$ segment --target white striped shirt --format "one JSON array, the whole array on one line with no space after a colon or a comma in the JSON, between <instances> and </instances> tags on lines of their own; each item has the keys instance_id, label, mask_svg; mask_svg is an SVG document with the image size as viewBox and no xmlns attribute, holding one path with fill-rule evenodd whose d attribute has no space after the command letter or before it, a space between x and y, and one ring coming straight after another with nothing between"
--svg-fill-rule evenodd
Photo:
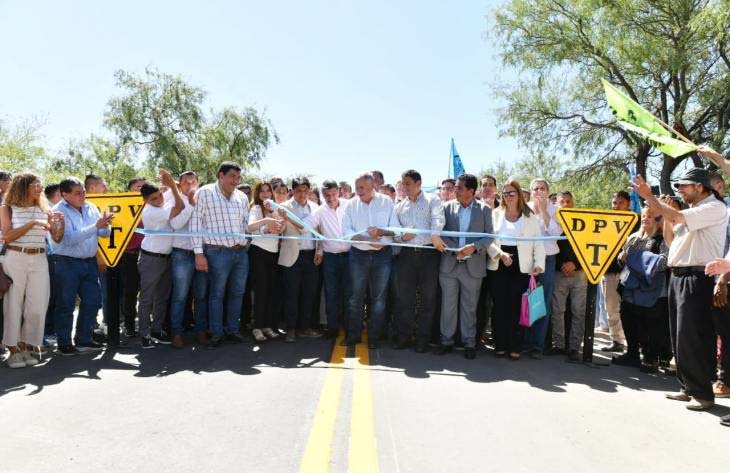
<instances>
[{"instance_id":1,"label":"white striped shirt","mask_svg":"<svg viewBox=\"0 0 730 473\"><path fill-rule=\"evenodd\" d=\"M48 215L38 206L28 207L21 207L11 206L10 208L12 213L11 226L14 229L21 227L32 220L37 220L48 221ZM33 226L28 232L11 243L11 245L27 248L46 248L47 244L46 239L46 230L37 226Z\"/></svg>"},{"instance_id":2,"label":"white striped shirt","mask_svg":"<svg viewBox=\"0 0 730 473\"><path fill-rule=\"evenodd\" d=\"M248 199L244 193L238 190L234 190L230 197L226 198L217 182L201 187L196 194L196 205L190 223L190 232L231 233L243 233L247 231L247 224L249 213ZM194 253L202 253L204 244L231 247L238 245L245 246L247 242L246 238L200 236L192 237Z\"/></svg>"}]
</instances>

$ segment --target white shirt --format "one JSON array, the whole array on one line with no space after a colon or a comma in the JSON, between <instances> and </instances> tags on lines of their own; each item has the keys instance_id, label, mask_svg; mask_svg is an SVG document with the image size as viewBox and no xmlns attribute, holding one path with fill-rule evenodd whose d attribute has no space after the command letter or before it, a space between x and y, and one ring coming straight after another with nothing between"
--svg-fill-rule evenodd
<instances>
[{"instance_id":1,"label":"white shirt","mask_svg":"<svg viewBox=\"0 0 730 473\"><path fill-rule=\"evenodd\" d=\"M342 223L344 218L345 210L350 201L345 199L340 198L338 207L335 209L330 208L326 203L315 210L309 218L309 222L313 227L318 228L320 233L327 238L340 239L344 236L342 229ZM322 251L329 253L341 253L349 251L351 245L347 243L326 241L321 242Z\"/></svg>"},{"instance_id":2,"label":"white shirt","mask_svg":"<svg viewBox=\"0 0 730 473\"><path fill-rule=\"evenodd\" d=\"M252 238L251 244L272 253L277 253L279 250L279 239L267 237L265 238ZM264 218L261 207L257 204L250 208L249 223L258 221ZM267 225L263 225L254 233L259 234L266 235L270 234L268 230Z\"/></svg>"},{"instance_id":3,"label":"white shirt","mask_svg":"<svg viewBox=\"0 0 730 473\"><path fill-rule=\"evenodd\" d=\"M722 258L725 240L728 215L724 202L717 200L714 195L710 195L699 203L681 211L685 218L686 223L674 226L675 235L669 249L667 262L669 267L704 266L715 258Z\"/></svg>"},{"instance_id":4,"label":"white shirt","mask_svg":"<svg viewBox=\"0 0 730 473\"><path fill-rule=\"evenodd\" d=\"M397 203L394 207L394 217L392 221L397 222L398 226L423 230L442 231L445 224L445 219L444 210L440 200L435 194L420 192L415 201L411 201L409 197ZM406 243L421 245L431 245L431 236L427 234L418 234L411 240Z\"/></svg>"},{"instance_id":5,"label":"white shirt","mask_svg":"<svg viewBox=\"0 0 730 473\"><path fill-rule=\"evenodd\" d=\"M521 214L516 222L509 221L506 217L501 220L500 224L495 233L505 236L520 237L523 225L523 218ZM510 246L516 246L517 241L513 240L507 240L502 243Z\"/></svg>"},{"instance_id":6,"label":"white shirt","mask_svg":"<svg viewBox=\"0 0 730 473\"><path fill-rule=\"evenodd\" d=\"M141 217L145 230L166 230L171 231L172 227L170 224L170 216L173 205L168 203L161 207L157 207L150 205L145 205ZM146 251L162 254L171 254L173 243L173 236L163 235L148 235L142 240L141 248Z\"/></svg>"},{"instance_id":7,"label":"white shirt","mask_svg":"<svg viewBox=\"0 0 730 473\"><path fill-rule=\"evenodd\" d=\"M302 206L297 201L292 198L290 201L290 206L293 212L303 221L309 224L309 218L314 211L320 206L308 200L306 204ZM314 250L316 246L316 242L314 239L314 235L310 232L301 232L300 236L308 239L301 239L299 248L301 251Z\"/></svg>"},{"instance_id":8,"label":"white shirt","mask_svg":"<svg viewBox=\"0 0 730 473\"><path fill-rule=\"evenodd\" d=\"M542 236L562 236L562 229L556 217L557 206L548 201L547 206L547 211L551 221L547 227L542 217L533 207L541 228ZM556 240L545 240L544 244L546 256L555 255L559 253L559 248Z\"/></svg>"},{"instance_id":9,"label":"white shirt","mask_svg":"<svg viewBox=\"0 0 730 473\"><path fill-rule=\"evenodd\" d=\"M350 202L345 211L342 226L342 230L345 236L349 236L359 232L367 230L370 227L375 227L382 228L392 226L397 226L397 222L392 222L393 201L388 197L379 193L375 193L372 199L369 203L363 203L359 196L355 196ZM366 243L353 243L354 247L363 251L374 250L375 248ZM391 237L381 237L381 241L390 241Z\"/></svg>"},{"instance_id":10,"label":"white shirt","mask_svg":"<svg viewBox=\"0 0 730 473\"><path fill-rule=\"evenodd\" d=\"M246 233L249 211L248 199L244 193L235 189L228 198L223 194L217 182L201 187L196 194L197 202L190 223L190 231L195 232L228 233ZM214 237L204 236L202 237L193 237L194 252L202 254L204 244L231 247L238 245L245 246L248 242L245 237Z\"/></svg>"},{"instance_id":11,"label":"white shirt","mask_svg":"<svg viewBox=\"0 0 730 473\"><path fill-rule=\"evenodd\" d=\"M180 213L170 220L170 225L174 231L189 232L189 223L195 208L195 207L191 205L187 196L182 194L181 193L181 198L184 204L184 208ZM187 236L174 236L172 247L192 251L193 247L192 238ZM172 202L174 207L174 198L171 191L167 191L164 195L165 203Z\"/></svg>"}]
</instances>

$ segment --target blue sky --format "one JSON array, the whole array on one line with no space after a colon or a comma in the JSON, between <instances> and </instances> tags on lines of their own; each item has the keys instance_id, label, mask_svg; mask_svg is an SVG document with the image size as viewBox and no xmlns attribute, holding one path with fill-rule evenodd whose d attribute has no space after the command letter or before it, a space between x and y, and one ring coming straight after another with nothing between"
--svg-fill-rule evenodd
<instances>
[{"instance_id":1,"label":"blue sky","mask_svg":"<svg viewBox=\"0 0 730 473\"><path fill-rule=\"evenodd\" d=\"M92 133L101 133L102 116L108 99L115 94L113 72L119 68L141 73L149 64L166 73L178 74L208 92L207 107L250 106L266 111L282 141L270 149L261 172L288 176L298 172L314 174L317 180L331 178L351 180L360 170L381 169L390 183L407 167L420 170L427 185L443 178L447 171L450 140L453 136L468 172L476 172L500 160L512 160L519 151L514 141L498 137L497 105L489 87L502 73L494 44L485 38L489 26L487 17L499 2L495 0L454 1L310 0L217 2L213 1L27 2L0 0L0 42L4 45L0 63L0 118L11 123L30 117L43 118L46 143L52 150L72 139L81 139Z\"/></svg>"}]
</instances>

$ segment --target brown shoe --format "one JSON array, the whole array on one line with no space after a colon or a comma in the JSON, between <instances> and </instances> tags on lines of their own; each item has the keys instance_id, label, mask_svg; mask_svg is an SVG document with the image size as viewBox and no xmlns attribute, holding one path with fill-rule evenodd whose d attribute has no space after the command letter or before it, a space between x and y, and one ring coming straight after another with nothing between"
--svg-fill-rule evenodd
<instances>
[{"instance_id":1,"label":"brown shoe","mask_svg":"<svg viewBox=\"0 0 730 473\"><path fill-rule=\"evenodd\" d=\"M182 336L181 335L177 335L173 337L172 343L172 347L175 348L179 349L184 348L185 344Z\"/></svg>"},{"instance_id":2,"label":"brown shoe","mask_svg":"<svg viewBox=\"0 0 730 473\"><path fill-rule=\"evenodd\" d=\"M207 345L208 343L208 337L206 333L205 332L201 332L197 334L197 342L202 345Z\"/></svg>"},{"instance_id":3,"label":"brown shoe","mask_svg":"<svg viewBox=\"0 0 730 473\"><path fill-rule=\"evenodd\" d=\"M722 381L718 381L713 385L713 390L715 397L720 398L730 398L730 386L726 385Z\"/></svg>"},{"instance_id":4,"label":"brown shoe","mask_svg":"<svg viewBox=\"0 0 730 473\"><path fill-rule=\"evenodd\" d=\"M681 391L677 393L668 393L664 395L667 399L679 401L683 402L687 402L691 401L692 398L687 394L683 391Z\"/></svg>"}]
</instances>

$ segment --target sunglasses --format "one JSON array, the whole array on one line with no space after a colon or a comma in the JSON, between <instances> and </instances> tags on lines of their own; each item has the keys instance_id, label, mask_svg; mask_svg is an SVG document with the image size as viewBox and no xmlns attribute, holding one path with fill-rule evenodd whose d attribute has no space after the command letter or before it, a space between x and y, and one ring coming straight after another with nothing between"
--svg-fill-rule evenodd
<instances>
[{"instance_id":1,"label":"sunglasses","mask_svg":"<svg viewBox=\"0 0 730 473\"><path fill-rule=\"evenodd\" d=\"M514 197L518 195L518 192L516 191L506 191L502 193L503 197Z\"/></svg>"}]
</instances>

